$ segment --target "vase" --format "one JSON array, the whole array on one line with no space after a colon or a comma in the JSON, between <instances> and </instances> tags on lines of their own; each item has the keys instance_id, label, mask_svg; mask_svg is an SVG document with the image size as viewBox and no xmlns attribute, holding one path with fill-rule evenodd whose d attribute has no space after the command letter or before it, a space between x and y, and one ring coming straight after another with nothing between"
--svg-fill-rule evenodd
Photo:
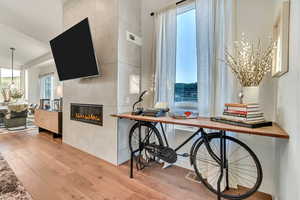
<instances>
[{"instance_id":1,"label":"vase","mask_svg":"<svg viewBox=\"0 0 300 200\"><path fill-rule=\"evenodd\" d=\"M246 104L253 103L259 103L259 88L258 86L254 86L252 87L243 87L243 92L242 90L243 96L242 103Z\"/></svg>"},{"instance_id":2,"label":"vase","mask_svg":"<svg viewBox=\"0 0 300 200\"><path fill-rule=\"evenodd\" d=\"M3 88L2 91L2 95L5 103L7 103L11 101L11 92L9 88Z\"/></svg>"}]
</instances>

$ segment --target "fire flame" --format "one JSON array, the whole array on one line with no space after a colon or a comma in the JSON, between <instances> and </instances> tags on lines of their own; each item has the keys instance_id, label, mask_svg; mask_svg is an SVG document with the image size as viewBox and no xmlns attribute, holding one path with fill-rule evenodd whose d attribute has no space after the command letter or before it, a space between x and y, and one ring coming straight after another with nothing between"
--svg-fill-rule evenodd
<instances>
[{"instance_id":1,"label":"fire flame","mask_svg":"<svg viewBox=\"0 0 300 200\"><path fill-rule=\"evenodd\" d=\"M83 119L88 120L101 121L100 117L97 116L92 114L88 115L87 115L76 113L75 116L77 119Z\"/></svg>"}]
</instances>

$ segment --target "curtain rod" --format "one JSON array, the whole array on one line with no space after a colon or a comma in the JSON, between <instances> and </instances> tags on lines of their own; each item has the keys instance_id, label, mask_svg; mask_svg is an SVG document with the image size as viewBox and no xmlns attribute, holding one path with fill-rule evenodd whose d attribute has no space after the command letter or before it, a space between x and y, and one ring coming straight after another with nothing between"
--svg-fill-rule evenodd
<instances>
[{"instance_id":1,"label":"curtain rod","mask_svg":"<svg viewBox=\"0 0 300 200\"><path fill-rule=\"evenodd\" d=\"M178 5L185 2L186 1L188 0L182 0L177 2L176 1L176 5ZM150 16L154 16L155 14L155 12L151 12L150 15Z\"/></svg>"}]
</instances>

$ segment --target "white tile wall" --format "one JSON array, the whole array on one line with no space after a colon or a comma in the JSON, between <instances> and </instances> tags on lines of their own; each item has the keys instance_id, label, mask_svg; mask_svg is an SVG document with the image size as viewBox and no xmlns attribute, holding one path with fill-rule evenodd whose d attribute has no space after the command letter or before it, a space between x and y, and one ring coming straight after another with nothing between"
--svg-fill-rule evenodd
<instances>
[{"instance_id":1,"label":"white tile wall","mask_svg":"<svg viewBox=\"0 0 300 200\"><path fill-rule=\"evenodd\" d=\"M64 82L64 86L63 140L66 143L115 164L117 163L117 120L109 115L117 112L117 35L117 19L118 5L116 0L77 0L70 1L64 5L64 18L65 30L88 16L89 19L95 47L101 70L102 76L97 78L73 80ZM70 120L70 103L103 104L103 127ZM83 66L73 66L76 67L85 67Z\"/></svg>"},{"instance_id":2,"label":"white tile wall","mask_svg":"<svg viewBox=\"0 0 300 200\"><path fill-rule=\"evenodd\" d=\"M66 29L77 23L86 17L89 17L94 44L101 70L101 77L89 79L73 80L64 82L64 88L63 141L68 144L115 164L125 161L128 157L128 129L130 126L130 122L123 122L117 123L117 120L109 115L119 112L131 111L131 105L136 99L138 95L130 93L130 79L132 75L140 77L141 56L140 47L126 40L126 32L127 30L140 36L140 7L141 5L139 0L75 0L69 1L64 5L64 24ZM100 104L104 105L104 116L103 127L78 122L70 120L70 103L77 103ZM75 66L79 68L85 66Z\"/></svg>"},{"instance_id":3,"label":"white tile wall","mask_svg":"<svg viewBox=\"0 0 300 200\"><path fill-rule=\"evenodd\" d=\"M140 83L136 86L131 85L133 84L132 78L134 77L140 79L141 69L141 47L133 43L128 41L126 35L127 31L131 32L139 36L141 35L141 19L140 15L141 9L141 0L120 0L119 3L119 16L118 25L119 29L118 40L118 113L128 112L132 111L132 106L138 97L137 93L132 92L132 87L136 87L140 88ZM118 120L118 162L119 164L129 159L128 138L128 134L129 130L132 125L132 122L125 120Z\"/></svg>"}]
</instances>

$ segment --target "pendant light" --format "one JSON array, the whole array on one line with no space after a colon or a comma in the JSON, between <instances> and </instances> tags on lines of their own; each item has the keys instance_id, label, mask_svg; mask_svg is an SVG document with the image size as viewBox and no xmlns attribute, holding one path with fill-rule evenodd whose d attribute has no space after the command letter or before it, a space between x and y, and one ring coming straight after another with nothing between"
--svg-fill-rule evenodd
<instances>
[{"instance_id":1,"label":"pendant light","mask_svg":"<svg viewBox=\"0 0 300 200\"><path fill-rule=\"evenodd\" d=\"M11 84L9 86L10 89L12 89L16 88L14 81L14 56L15 48L12 47L10 48L11 52L11 70L12 74L11 79Z\"/></svg>"}]
</instances>

